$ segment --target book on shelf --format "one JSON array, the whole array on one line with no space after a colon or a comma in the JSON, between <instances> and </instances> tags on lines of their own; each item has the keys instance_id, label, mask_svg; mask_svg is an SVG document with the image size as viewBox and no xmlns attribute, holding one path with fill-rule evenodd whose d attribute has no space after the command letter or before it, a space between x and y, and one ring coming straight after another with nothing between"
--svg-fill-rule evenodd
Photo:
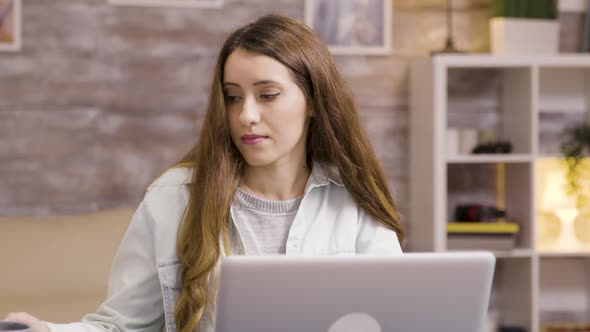
<instances>
[{"instance_id":1,"label":"book on shelf","mask_svg":"<svg viewBox=\"0 0 590 332\"><path fill-rule=\"evenodd\" d=\"M516 235L520 229L519 224L512 222L449 222L447 225L447 249L452 250L510 250L514 249Z\"/></svg>"},{"instance_id":2,"label":"book on shelf","mask_svg":"<svg viewBox=\"0 0 590 332\"><path fill-rule=\"evenodd\" d=\"M447 225L447 233L460 234L516 234L519 230L519 224L512 222L448 222Z\"/></svg>"}]
</instances>

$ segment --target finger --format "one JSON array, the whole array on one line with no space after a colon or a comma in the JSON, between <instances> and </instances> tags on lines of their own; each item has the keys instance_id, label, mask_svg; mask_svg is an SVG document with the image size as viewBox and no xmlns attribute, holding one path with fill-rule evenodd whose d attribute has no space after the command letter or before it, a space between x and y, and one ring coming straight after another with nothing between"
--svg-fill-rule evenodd
<instances>
[{"instance_id":1,"label":"finger","mask_svg":"<svg viewBox=\"0 0 590 332\"><path fill-rule=\"evenodd\" d=\"M16 313L10 313L6 316L5 320L22 323L29 325L33 325L36 321L37 319L29 314L25 312L18 312Z\"/></svg>"}]
</instances>

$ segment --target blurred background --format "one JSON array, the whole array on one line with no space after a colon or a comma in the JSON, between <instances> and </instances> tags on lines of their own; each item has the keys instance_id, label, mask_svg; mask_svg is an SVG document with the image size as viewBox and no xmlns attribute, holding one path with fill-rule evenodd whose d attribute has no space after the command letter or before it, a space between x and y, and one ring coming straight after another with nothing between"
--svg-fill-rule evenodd
<instances>
[{"instance_id":1,"label":"blurred background","mask_svg":"<svg viewBox=\"0 0 590 332\"><path fill-rule=\"evenodd\" d=\"M0 260L6 263L0 270L0 317L8 311L27 310L49 320L73 320L97 306L103 296L111 258L133 212L141 200L148 185L196 144L206 106L213 67L220 47L228 33L268 12L285 14L310 24L330 46L339 69L354 93L361 118L386 173L391 190L409 232L420 232L411 219L411 167L410 157L411 64L433 60L432 53L449 47L473 55L489 55L513 60L521 56L492 45L492 18L500 16L495 10L506 10L508 1L476 0L341 0L0 0ZM448 107L449 122L458 127L488 129L497 125L504 75L485 68L457 69L448 73L446 90L453 98ZM545 18L553 22L557 36L552 60L568 62L558 55L577 53L573 62L585 71L577 82L583 98L590 101L590 60L583 53L588 51L588 0L561 0ZM526 262L507 263L508 275L521 273L518 266L526 266L517 288L530 289L521 294L529 308L503 321L535 332L540 328L539 275L533 239L522 241L532 252L524 255ZM557 288L560 294L581 293L584 297L574 297L576 312L558 309L546 321L590 323L590 254L577 252L575 267L568 267L576 277ZM564 116L557 115L541 117L538 126L548 129L543 138L548 153L559 154L563 127L584 122L584 115ZM453 165L448 181L458 187L495 186L487 170L474 169L469 182L457 175L466 170ZM453 205L443 215L447 222L453 219ZM557 73L561 80L568 81L568 74ZM534 229L523 225L534 239ZM560 262L552 271L563 269ZM498 312L507 311L500 303Z\"/></svg>"}]
</instances>

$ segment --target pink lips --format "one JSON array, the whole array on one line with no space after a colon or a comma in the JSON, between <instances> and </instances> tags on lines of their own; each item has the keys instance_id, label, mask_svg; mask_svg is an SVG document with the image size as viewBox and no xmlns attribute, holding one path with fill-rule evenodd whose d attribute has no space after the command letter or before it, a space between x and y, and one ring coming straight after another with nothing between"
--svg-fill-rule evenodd
<instances>
[{"instance_id":1,"label":"pink lips","mask_svg":"<svg viewBox=\"0 0 590 332\"><path fill-rule=\"evenodd\" d=\"M263 141L269 137L260 135L252 134L248 134L240 137L241 140L244 144L249 145L254 145L259 143Z\"/></svg>"}]
</instances>

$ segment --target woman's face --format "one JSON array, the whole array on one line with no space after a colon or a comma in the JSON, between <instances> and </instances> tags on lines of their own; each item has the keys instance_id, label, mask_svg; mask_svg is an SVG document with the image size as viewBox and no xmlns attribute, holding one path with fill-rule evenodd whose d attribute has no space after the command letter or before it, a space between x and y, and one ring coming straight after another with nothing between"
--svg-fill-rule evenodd
<instances>
[{"instance_id":1,"label":"woman's face","mask_svg":"<svg viewBox=\"0 0 590 332\"><path fill-rule=\"evenodd\" d=\"M237 48L226 60L223 76L223 81L226 108L228 115L229 127L232 141L250 166L263 166L278 165L286 163L301 163L305 161L305 147L310 113L307 108L305 96L303 92L295 82L288 68L274 58Z\"/></svg>"}]
</instances>

